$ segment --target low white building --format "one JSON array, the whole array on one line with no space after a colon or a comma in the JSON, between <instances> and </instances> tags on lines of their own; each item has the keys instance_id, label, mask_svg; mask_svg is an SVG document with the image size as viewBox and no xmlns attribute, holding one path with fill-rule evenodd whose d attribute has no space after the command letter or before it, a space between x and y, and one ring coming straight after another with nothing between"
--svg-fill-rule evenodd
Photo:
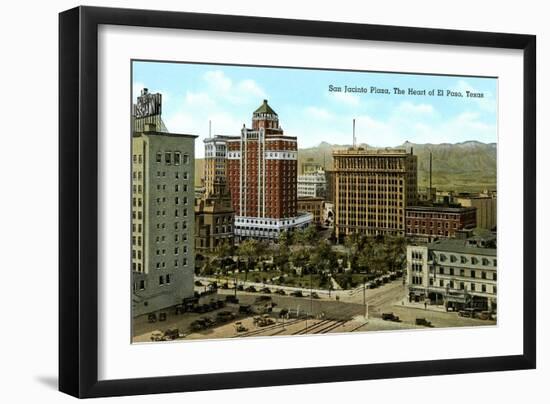
<instances>
[{"instance_id":1,"label":"low white building","mask_svg":"<svg viewBox=\"0 0 550 404\"><path fill-rule=\"evenodd\" d=\"M324 170L319 170L315 172L311 172L300 175L298 175L297 180L297 197L324 197L326 193L326 179Z\"/></svg>"},{"instance_id":2,"label":"low white building","mask_svg":"<svg viewBox=\"0 0 550 404\"><path fill-rule=\"evenodd\" d=\"M488 248L480 247L476 240L467 240L444 239L424 245L408 245L407 250L407 281L410 301L426 301L430 304L443 304L448 309L458 310L468 308L496 311L497 295L497 263L496 248Z\"/></svg>"}]
</instances>

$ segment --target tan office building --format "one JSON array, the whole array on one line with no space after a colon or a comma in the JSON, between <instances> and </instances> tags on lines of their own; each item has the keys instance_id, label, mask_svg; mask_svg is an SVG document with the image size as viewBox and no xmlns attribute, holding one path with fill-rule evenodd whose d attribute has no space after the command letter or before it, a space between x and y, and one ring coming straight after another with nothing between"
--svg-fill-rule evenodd
<instances>
[{"instance_id":1,"label":"tan office building","mask_svg":"<svg viewBox=\"0 0 550 404\"><path fill-rule=\"evenodd\" d=\"M477 220L476 227L485 229L492 230L497 226L497 199L493 196L457 196L454 201L464 207L475 207L477 211Z\"/></svg>"},{"instance_id":2,"label":"tan office building","mask_svg":"<svg viewBox=\"0 0 550 404\"><path fill-rule=\"evenodd\" d=\"M342 240L345 235L356 233L370 235L387 234L405 236L405 207L416 204L417 198L417 157L403 149L378 149L350 148L333 152L333 164L335 231L337 239Z\"/></svg>"}]
</instances>

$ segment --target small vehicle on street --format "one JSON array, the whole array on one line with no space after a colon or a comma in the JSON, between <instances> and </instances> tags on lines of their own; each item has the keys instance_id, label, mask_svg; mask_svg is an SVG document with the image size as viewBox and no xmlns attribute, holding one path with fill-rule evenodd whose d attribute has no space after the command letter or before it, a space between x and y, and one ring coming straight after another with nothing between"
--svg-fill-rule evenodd
<instances>
[{"instance_id":1,"label":"small vehicle on street","mask_svg":"<svg viewBox=\"0 0 550 404\"><path fill-rule=\"evenodd\" d=\"M227 303L238 304L239 302L239 301L237 297L233 295L227 295L225 298L225 302Z\"/></svg>"},{"instance_id":2,"label":"small vehicle on street","mask_svg":"<svg viewBox=\"0 0 550 404\"><path fill-rule=\"evenodd\" d=\"M248 286L245 290L247 292L255 292L257 291L255 287L251 285L252 286Z\"/></svg>"},{"instance_id":3,"label":"small vehicle on street","mask_svg":"<svg viewBox=\"0 0 550 404\"><path fill-rule=\"evenodd\" d=\"M278 289L274 292L277 294L282 295L286 295L286 294L285 290L281 289Z\"/></svg>"},{"instance_id":4,"label":"small vehicle on street","mask_svg":"<svg viewBox=\"0 0 550 404\"><path fill-rule=\"evenodd\" d=\"M265 288L260 289L261 294L262 293L271 294L271 290L267 287L263 287Z\"/></svg>"},{"instance_id":5,"label":"small vehicle on street","mask_svg":"<svg viewBox=\"0 0 550 404\"><path fill-rule=\"evenodd\" d=\"M433 327L432 323L424 318L416 318L415 324L421 326L429 327Z\"/></svg>"},{"instance_id":6,"label":"small vehicle on street","mask_svg":"<svg viewBox=\"0 0 550 404\"><path fill-rule=\"evenodd\" d=\"M398 316L397 316L392 312L388 313L382 313L382 319L387 321L400 322L400 320Z\"/></svg>"},{"instance_id":7,"label":"small vehicle on street","mask_svg":"<svg viewBox=\"0 0 550 404\"><path fill-rule=\"evenodd\" d=\"M216 318L217 322L222 323L224 323L232 320L235 319L235 315L230 311L221 311L216 314Z\"/></svg>"},{"instance_id":8,"label":"small vehicle on street","mask_svg":"<svg viewBox=\"0 0 550 404\"><path fill-rule=\"evenodd\" d=\"M179 330L176 328L172 329L169 329L165 330L163 337L164 337L164 340L174 340L178 338L179 336Z\"/></svg>"},{"instance_id":9,"label":"small vehicle on street","mask_svg":"<svg viewBox=\"0 0 550 404\"><path fill-rule=\"evenodd\" d=\"M319 299L320 298L317 292L312 292L311 294L311 298L315 299Z\"/></svg>"},{"instance_id":10,"label":"small vehicle on street","mask_svg":"<svg viewBox=\"0 0 550 404\"><path fill-rule=\"evenodd\" d=\"M263 327L271 325L275 323L275 321L267 315L262 315L264 316L260 316L254 317L253 323L257 326L259 327Z\"/></svg>"},{"instance_id":11,"label":"small vehicle on street","mask_svg":"<svg viewBox=\"0 0 550 404\"><path fill-rule=\"evenodd\" d=\"M157 331L152 332L150 338L152 342L165 341L164 336L162 332L157 330Z\"/></svg>"},{"instance_id":12,"label":"small vehicle on street","mask_svg":"<svg viewBox=\"0 0 550 404\"><path fill-rule=\"evenodd\" d=\"M243 323L239 321L235 323L235 331L238 332L245 332L249 330L242 324Z\"/></svg>"},{"instance_id":13,"label":"small vehicle on street","mask_svg":"<svg viewBox=\"0 0 550 404\"><path fill-rule=\"evenodd\" d=\"M303 294L301 290L295 290L290 293L291 296L296 297L303 297Z\"/></svg>"},{"instance_id":14,"label":"small vehicle on street","mask_svg":"<svg viewBox=\"0 0 550 404\"><path fill-rule=\"evenodd\" d=\"M250 314L252 312L252 308L251 305L240 305L239 308L239 313L242 314Z\"/></svg>"}]
</instances>

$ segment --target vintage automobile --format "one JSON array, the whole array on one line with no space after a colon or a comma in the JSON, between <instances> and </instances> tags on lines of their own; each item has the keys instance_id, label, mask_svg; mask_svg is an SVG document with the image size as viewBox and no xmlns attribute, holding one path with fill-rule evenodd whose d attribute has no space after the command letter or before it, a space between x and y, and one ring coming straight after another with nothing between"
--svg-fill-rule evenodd
<instances>
[{"instance_id":1,"label":"vintage automobile","mask_svg":"<svg viewBox=\"0 0 550 404\"><path fill-rule=\"evenodd\" d=\"M290 293L291 296L296 297L303 297L303 294L301 290L295 290Z\"/></svg>"},{"instance_id":2,"label":"vintage automobile","mask_svg":"<svg viewBox=\"0 0 550 404\"><path fill-rule=\"evenodd\" d=\"M239 321L234 324L236 332L245 332L249 330L242 324L243 323Z\"/></svg>"},{"instance_id":3,"label":"vintage automobile","mask_svg":"<svg viewBox=\"0 0 550 404\"><path fill-rule=\"evenodd\" d=\"M165 341L164 334L160 331L157 330L152 332L150 338L152 342Z\"/></svg>"},{"instance_id":4,"label":"vintage automobile","mask_svg":"<svg viewBox=\"0 0 550 404\"><path fill-rule=\"evenodd\" d=\"M382 313L382 319L388 321L400 322L400 320L398 316L397 316L392 312L388 313Z\"/></svg>"},{"instance_id":5,"label":"vintage automobile","mask_svg":"<svg viewBox=\"0 0 550 404\"><path fill-rule=\"evenodd\" d=\"M164 335L163 335L165 340L174 340L178 338L179 338L179 330L176 328L172 329L168 329L164 331Z\"/></svg>"},{"instance_id":6,"label":"vintage automobile","mask_svg":"<svg viewBox=\"0 0 550 404\"><path fill-rule=\"evenodd\" d=\"M271 290L267 287L265 287L259 290L261 291L259 292L269 294L271 293Z\"/></svg>"},{"instance_id":7,"label":"vintage automobile","mask_svg":"<svg viewBox=\"0 0 550 404\"><path fill-rule=\"evenodd\" d=\"M221 311L216 314L216 318L217 322L222 323L230 321L234 319L235 319L235 314L230 311Z\"/></svg>"},{"instance_id":8,"label":"vintage automobile","mask_svg":"<svg viewBox=\"0 0 550 404\"><path fill-rule=\"evenodd\" d=\"M255 287L251 285L252 286L248 286L245 290L247 292L255 292L257 291Z\"/></svg>"},{"instance_id":9,"label":"vintage automobile","mask_svg":"<svg viewBox=\"0 0 550 404\"><path fill-rule=\"evenodd\" d=\"M432 323L424 318L416 318L415 324L421 326L429 327L433 327Z\"/></svg>"},{"instance_id":10,"label":"vintage automobile","mask_svg":"<svg viewBox=\"0 0 550 404\"><path fill-rule=\"evenodd\" d=\"M311 298L315 299L319 299L320 298L317 292L312 292L311 294Z\"/></svg>"},{"instance_id":11,"label":"vintage automobile","mask_svg":"<svg viewBox=\"0 0 550 404\"><path fill-rule=\"evenodd\" d=\"M286 294L285 290L281 289L278 289L274 292L277 294L282 295L286 295Z\"/></svg>"}]
</instances>

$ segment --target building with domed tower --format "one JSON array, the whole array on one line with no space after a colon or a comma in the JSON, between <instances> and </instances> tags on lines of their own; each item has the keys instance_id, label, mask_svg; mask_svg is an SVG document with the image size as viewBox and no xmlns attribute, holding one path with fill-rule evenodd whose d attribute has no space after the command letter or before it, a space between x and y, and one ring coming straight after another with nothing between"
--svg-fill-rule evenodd
<instances>
[{"instance_id":1,"label":"building with domed tower","mask_svg":"<svg viewBox=\"0 0 550 404\"><path fill-rule=\"evenodd\" d=\"M227 147L227 177L235 215L235 236L240 239L247 238L259 238L276 239L284 231L291 231L296 228L308 227L312 220L312 214L305 212L298 212L297 199L297 158L298 152L297 137L285 135L279 121L278 115L272 108L266 99L252 114L252 129L243 125L240 136L226 137Z\"/></svg>"}]
</instances>

